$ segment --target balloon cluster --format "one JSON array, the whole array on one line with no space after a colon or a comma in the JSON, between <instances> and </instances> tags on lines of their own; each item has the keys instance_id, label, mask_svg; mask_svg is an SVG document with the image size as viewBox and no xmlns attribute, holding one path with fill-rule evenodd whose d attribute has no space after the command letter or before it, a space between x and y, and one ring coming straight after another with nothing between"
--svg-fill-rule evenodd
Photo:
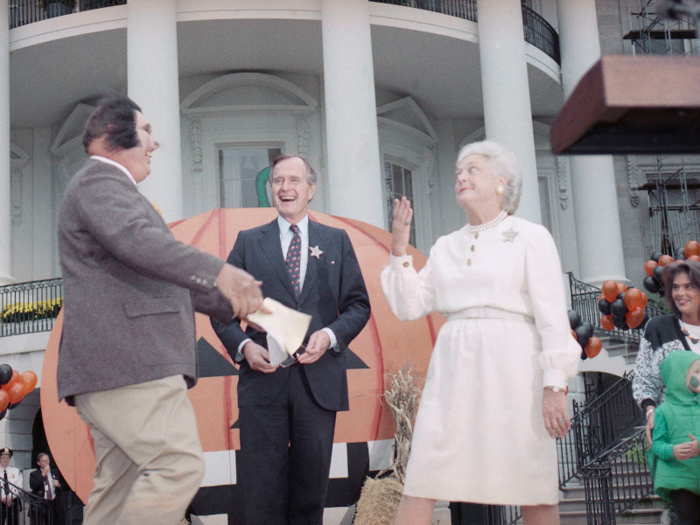
<instances>
[{"instance_id":1,"label":"balloon cluster","mask_svg":"<svg viewBox=\"0 0 700 525\"><path fill-rule=\"evenodd\" d=\"M17 371L7 364L1 364L0 369L0 421L4 418L8 409L13 409L21 402L23 398L35 388L38 380L36 373L32 371L26 371L21 374Z\"/></svg>"},{"instance_id":2,"label":"balloon cluster","mask_svg":"<svg viewBox=\"0 0 700 525\"><path fill-rule=\"evenodd\" d=\"M582 350L581 359L594 358L599 354L602 348L602 343L600 339L594 335L594 326L588 321L581 321L581 317L576 310L569 310L568 313L572 335L581 346Z\"/></svg>"},{"instance_id":3,"label":"balloon cluster","mask_svg":"<svg viewBox=\"0 0 700 525\"><path fill-rule=\"evenodd\" d=\"M622 283L617 283L611 279L602 284L602 293L598 301L598 308L602 315L601 320L601 326L608 331L616 328L624 330L634 329L644 324L648 319L645 312L645 308L648 302L648 295L636 288L628 288Z\"/></svg>"},{"instance_id":4,"label":"balloon cluster","mask_svg":"<svg viewBox=\"0 0 700 525\"><path fill-rule=\"evenodd\" d=\"M647 276L643 282L645 289L651 293L658 294L664 296L664 289L662 281L662 275L664 267L671 263L681 260L691 260L696 262L700 262L700 244L696 241L688 241L684 247L679 247L675 252L673 256L665 254L659 251L652 253L649 260L644 264L644 269Z\"/></svg>"}]
</instances>

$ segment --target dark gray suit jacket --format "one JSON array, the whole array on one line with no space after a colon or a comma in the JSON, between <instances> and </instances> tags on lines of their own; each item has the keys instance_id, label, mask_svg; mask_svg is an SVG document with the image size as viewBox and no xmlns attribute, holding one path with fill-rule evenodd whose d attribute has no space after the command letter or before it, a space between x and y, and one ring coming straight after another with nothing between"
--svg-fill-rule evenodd
<instances>
[{"instance_id":1,"label":"dark gray suit jacket","mask_svg":"<svg viewBox=\"0 0 700 525\"><path fill-rule=\"evenodd\" d=\"M344 230L309 221L309 247L318 246L324 253L318 258L309 255L305 278L300 298L296 299L286 269L280 242L279 224L276 220L257 228L240 232L227 261L234 266L244 269L262 282L262 296L273 298L286 306L311 315L312 320L304 342L315 332L325 327L331 328L337 339L337 351L328 350L316 363L302 365L315 401L325 409L335 411L349 409L344 349L363 329L370 317L370 307L368 295L358 262L348 235ZM238 387L238 407L267 405L274 402L287 380L290 369L279 368L274 373L265 374L252 370L245 361L241 364ZM248 338L266 348L266 335L248 327L244 333L236 319L226 325L213 320L212 325L233 359L241 342Z\"/></svg>"},{"instance_id":2,"label":"dark gray suit jacket","mask_svg":"<svg viewBox=\"0 0 700 525\"><path fill-rule=\"evenodd\" d=\"M227 322L233 317L230 305L213 284L225 262L176 240L160 215L129 178L118 167L90 158L73 178L65 191L58 218L58 243L64 287L63 328L58 365L58 396L72 402L73 395L106 390L182 374L190 387L198 380L193 309Z\"/></svg>"}]
</instances>

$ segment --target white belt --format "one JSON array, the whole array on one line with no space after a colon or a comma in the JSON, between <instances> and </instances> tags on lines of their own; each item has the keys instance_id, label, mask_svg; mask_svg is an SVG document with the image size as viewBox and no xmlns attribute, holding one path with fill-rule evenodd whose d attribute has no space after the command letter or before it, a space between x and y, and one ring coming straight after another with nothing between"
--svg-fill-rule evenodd
<instances>
[{"instance_id":1,"label":"white belt","mask_svg":"<svg viewBox=\"0 0 700 525\"><path fill-rule=\"evenodd\" d=\"M458 312L444 313L444 314L448 321L471 319L498 319L519 321L529 323L534 323L534 317L527 315L508 311L496 308L488 307L471 307Z\"/></svg>"}]
</instances>

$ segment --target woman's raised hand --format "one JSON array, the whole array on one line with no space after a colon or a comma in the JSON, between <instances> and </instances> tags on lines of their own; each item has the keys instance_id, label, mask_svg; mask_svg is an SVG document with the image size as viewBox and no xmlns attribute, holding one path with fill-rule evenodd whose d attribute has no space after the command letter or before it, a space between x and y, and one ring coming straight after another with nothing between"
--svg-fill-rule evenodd
<instances>
[{"instance_id":1,"label":"woman's raised hand","mask_svg":"<svg viewBox=\"0 0 700 525\"><path fill-rule=\"evenodd\" d=\"M413 211L409 200L404 195L401 200L395 199L394 203L392 227L392 240L391 249L392 255L398 257L406 255L406 249L409 243L411 230L411 223Z\"/></svg>"}]
</instances>

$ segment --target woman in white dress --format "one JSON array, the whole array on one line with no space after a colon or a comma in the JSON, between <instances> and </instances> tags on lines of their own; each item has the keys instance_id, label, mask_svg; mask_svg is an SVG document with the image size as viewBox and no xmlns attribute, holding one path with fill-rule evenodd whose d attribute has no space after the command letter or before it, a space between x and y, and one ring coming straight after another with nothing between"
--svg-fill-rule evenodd
<instances>
[{"instance_id":1,"label":"woman in white dress","mask_svg":"<svg viewBox=\"0 0 700 525\"><path fill-rule=\"evenodd\" d=\"M447 323L440 330L431 359L418 413L402 499L396 520L396 524L430 524L435 500L443 500L505 505L521 505L526 525L558 524L558 475L555 437L564 435L570 427L565 394L568 379L576 374L581 351L570 332L560 260L552 237L544 227L512 216L518 204L522 182L517 159L500 145L486 141L464 146L458 157L455 182L456 200L466 213L468 225L436 241L425 268L417 274L406 251L413 212L407 198L395 201L393 218L391 260L381 276L383 290L395 315L402 320L415 320L436 310L447 316Z\"/></svg>"}]
</instances>

